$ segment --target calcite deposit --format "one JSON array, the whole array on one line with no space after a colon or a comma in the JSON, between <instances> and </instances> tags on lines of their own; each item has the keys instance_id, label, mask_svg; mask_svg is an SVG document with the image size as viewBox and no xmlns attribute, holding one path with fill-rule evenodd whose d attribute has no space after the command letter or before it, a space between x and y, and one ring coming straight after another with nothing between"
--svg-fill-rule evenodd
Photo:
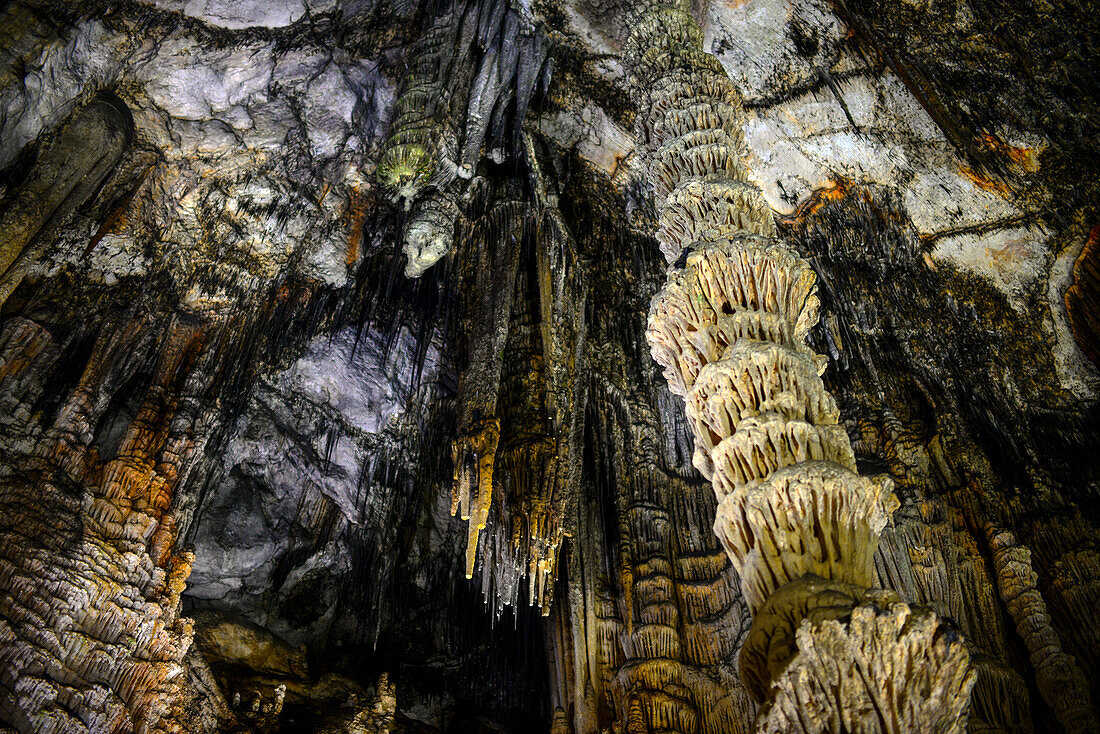
<instances>
[{"instance_id":1,"label":"calcite deposit","mask_svg":"<svg viewBox=\"0 0 1100 734\"><path fill-rule=\"evenodd\" d=\"M910 609L897 603L884 610L831 600L832 620L800 619L789 607L809 611L799 587L819 577L844 584L853 598L873 583L873 559L881 533L898 504L889 478L867 479L856 474L855 458L834 401L820 382L815 356L804 347L804 338L819 318L814 274L803 260L779 243L771 211L739 162L740 149L719 126L711 137L684 132L673 142L686 150L706 146L706 154L670 160L668 142L657 149L647 170L658 195L658 241L668 263L685 263L653 301L647 337L673 391L685 397L696 443L694 463L712 484L719 502L714 529L741 578L741 591L754 614L756 634L778 614L799 631L785 633L787 656L777 659L770 644L755 656L742 649L742 675L757 681L752 691L765 705L756 724L760 731L963 731L975 676L960 638L939 634L939 617L931 609L911 621ZM673 72L704 78L716 89L722 89L723 67L696 47L696 37L665 19L680 18L675 11L658 9L635 29L628 42L632 87L639 102ZM761 325L748 329L725 326L740 315ZM702 127L721 121L719 115L697 115L692 120ZM766 660L771 677L764 684L760 667ZM718 92L715 102L724 106L729 92ZM650 714L651 725L659 729L666 723ZM657 126L640 122L639 135ZM668 174L671 163L679 164L678 174Z\"/></svg>"},{"instance_id":2,"label":"calcite deposit","mask_svg":"<svg viewBox=\"0 0 1100 734\"><path fill-rule=\"evenodd\" d=\"M32 171L16 192L11 192L9 202L0 219L0 305L9 296L35 261L41 257L43 242L48 237L47 228L58 226L92 195L117 164L132 135L133 121L124 103L112 96L96 99L74 111L62 125L49 145L39 156Z\"/></svg>"},{"instance_id":3,"label":"calcite deposit","mask_svg":"<svg viewBox=\"0 0 1100 734\"><path fill-rule=\"evenodd\" d=\"M755 732L1093 732L1100 698L1100 590L1097 240L1099 17L1087 3L1030 0L653 2L610 0L87 0L15 0L0 7L0 732L15 732L732 734Z\"/></svg>"}]
</instances>

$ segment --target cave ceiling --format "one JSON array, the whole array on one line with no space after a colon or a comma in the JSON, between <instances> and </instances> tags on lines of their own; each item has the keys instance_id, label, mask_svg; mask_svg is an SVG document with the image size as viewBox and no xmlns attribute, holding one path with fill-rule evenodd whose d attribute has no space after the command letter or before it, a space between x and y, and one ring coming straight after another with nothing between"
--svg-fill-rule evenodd
<instances>
[{"instance_id":1,"label":"cave ceiling","mask_svg":"<svg viewBox=\"0 0 1100 734\"><path fill-rule=\"evenodd\" d=\"M722 734L757 731L1092 732L1100 727L1100 129L1096 9L1078 0L704 0L666 4L612 0L93 0L82 3L28 0L0 3L0 732L490 732ZM883 695L866 700L837 682L840 719L816 707L846 670ZM815 500L824 520L798 520ZM813 546L835 529L838 549Z\"/></svg>"}]
</instances>

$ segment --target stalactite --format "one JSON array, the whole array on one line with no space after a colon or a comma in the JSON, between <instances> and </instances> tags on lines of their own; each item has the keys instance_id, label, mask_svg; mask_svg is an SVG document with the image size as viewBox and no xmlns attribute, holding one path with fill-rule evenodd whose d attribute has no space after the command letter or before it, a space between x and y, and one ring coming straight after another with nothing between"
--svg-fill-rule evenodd
<instances>
[{"instance_id":1,"label":"stalactite","mask_svg":"<svg viewBox=\"0 0 1100 734\"><path fill-rule=\"evenodd\" d=\"M404 88L395 105L389 131L384 141L375 175L389 195L409 208L427 186L445 189L457 177L458 135L449 106L451 90L445 88L445 72L454 51L455 12L453 8L439 15L421 38L408 49L408 72Z\"/></svg>"},{"instance_id":2,"label":"stalactite","mask_svg":"<svg viewBox=\"0 0 1100 734\"><path fill-rule=\"evenodd\" d=\"M384 142L375 175L389 196L413 212L403 235L403 246L407 259L405 277L418 278L452 249L459 209L458 200L466 184L473 177L483 154L500 164L510 153L519 153L522 124L544 70L546 47L544 35L507 4L488 0L459 1L449 3L407 53L407 77Z\"/></svg>"},{"instance_id":3,"label":"stalactite","mask_svg":"<svg viewBox=\"0 0 1100 734\"><path fill-rule=\"evenodd\" d=\"M564 222L555 197L551 197L531 136L523 132L523 146L537 205L542 213L535 250L535 284L537 289L539 313L538 318L544 375L543 390L553 445L554 483L546 511L549 522L541 532L551 541L541 540L543 546L552 546L552 553L543 553L550 574L542 583L551 589L556 579L558 549L564 538L574 536L578 502L582 492L582 448L584 417L587 383L582 378L586 340L585 305L587 290L575 242ZM543 604L544 615L550 610Z\"/></svg>"},{"instance_id":4,"label":"stalactite","mask_svg":"<svg viewBox=\"0 0 1100 734\"><path fill-rule=\"evenodd\" d=\"M534 205L514 201L494 205L465 229L462 257L476 258L477 268L461 262L473 286L464 291L475 312L466 330L473 353L460 379L460 439L455 444L455 511L469 518L467 572L471 577L479 562L483 571L482 588L488 605L499 615L505 606L525 601L548 615L555 585L559 552L567 534L580 482L580 429L584 418L573 410L583 389L576 372L583 338L582 308L576 297L581 292L575 248L552 203L540 188L538 161L531 158L536 192ZM478 401L477 416L492 415L462 443L462 428L474 413L474 405L466 401ZM486 195L484 179L473 182L475 197ZM488 538L477 549L481 530L492 523Z\"/></svg>"},{"instance_id":5,"label":"stalactite","mask_svg":"<svg viewBox=\"0 0 1100 734\"><path fill-rule=\"evenodd\" d=\"M528 224L522 204L508 203L496 206L483 221L476 224L469 238L468 260L462 264L469 284L467 292L474 320L470 326L468 361L459 383L457 437L453 444L454 485L452 493L452 514L459 513L461 518L469 521L469 529L465 571L467 578L472 578L476 559L479 532L486 525L492 500L494 467L500 435L500 421L497 408L505 346L507 341L520 249Z\"/></svg>"},{"instance_id":6,"label":"stalactite","mask_svg":"<svg viewBox=\"0 0 1100 734\"><path fill-rule=\"evenodd\" d=\"M652 302L647 337L673 392L684 397L697 444L693 462L712 483L720 503L714 528L741 578L742 590L756 618L741 660L742 674L759 700L769 700L757 722L765 731L963 731L973 678L967 647L930 611L917 614L888 592L865 592L874 580L873 560L881 532L898 504L888 477L868 479L855 474L854 455L832 399L818 377L825 363L804 346L805 335L819 320L814 274L807 264L777 241L771 210L739 164L743 146L736 127L737 94L718 61L702 51L692 21L683 11L660 6L643 10L626 45L632 93L639 110L635 134L648 154L647 173L657 195L658 241L668 263L684 262ZM933 697L917 702L933 686Z\"/></svg>"},{"instance_id":7,"label":"stalactite","mask_svg":"<svg viewBox=\"0 0 1100 734\"><path fill-rule=\"evenodd\" d=\"M459 213L459 208L454 191L446 190L424 198L415 205L405 231L403 249L406 257L405 276L409 278L415 278L421 275L450 251L453 244L455 223Z\"/></svg>"},{"instance_id":8,"label":"stalactite","mask_svg":"<svg viewBox=\"0 0 1100 734\"><path fill-rule=\"evenodd\" d=\"M132 135L133 123L129 110L115 97L99 97L72 113L40 154L26 181L12 194L0 218L0 306L18 285L29 268L49 243L46 236L50 228L59 225L94 193L116 166Z\"/></svg>"}]
</instances>

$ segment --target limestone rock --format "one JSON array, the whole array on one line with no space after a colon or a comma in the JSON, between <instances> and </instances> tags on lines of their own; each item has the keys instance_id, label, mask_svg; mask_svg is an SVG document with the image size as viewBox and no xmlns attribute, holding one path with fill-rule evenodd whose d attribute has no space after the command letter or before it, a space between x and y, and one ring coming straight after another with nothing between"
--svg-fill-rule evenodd
<instances>
[{"instance_id":1,"label":"limestone rock","mask_svg":"<svg viewBox=\"0 0 1100 734\"><path fill-rule=\"evenodd\" d=\"M1100 366L1100 226L1093 229L1086 244L1074 263L1073 270L1073 284L1066 290L1064 298L1069 322L1075 338L1082 351L1096 364Z\"/></svg>"},{"instance_id":2,"label":"limestone rock","mask_svg":"<svg viewBox=\"0 0 1100 734\"><path fill-rule=\"evenodd\" d=\"M864 603L852 609L847 619L804 620L796 633L797 655L772 685L773 698L757 719L758 732L904 732L915 731L964 733L970 694L975 678L966 648L953 628L933 613L896 602L886 608Z\"/></svg>"},{"instance_id":3,"label":"limestone rock","mask_svg":"<svg viewBox=\"0 0 1100 734\"><path fill-rule=\"evenodd\" d=\"M742 590L751 608L758 609L779 587L808 573L863 587L872 585L874 578L874 557L880 534L898 503L888 477L866 478L831 462L806 461L777 469L760 480L736 488L720 502L714 527L742 579Z\"/></svg>"},{"instance_id":4,"label":"limestone rock","mask_svg":"<svg viewBox=\"0 0 1100 734\"><path fill-rule=\"evenodd\" d=\"M1063 651L1057 634L1051 626L1046 604L1037 587L1037 576L1032 567L1030 550L1017 544L1012 532L990 528L988 532L1002 597L1029 651L1032 663L1036 670L1039 687L1044 698L1055 710L1061 723L1070 732L1085 732L1096 729L1098 721L1084 678L1074 659Z\"/></svg>"}]
</instances>

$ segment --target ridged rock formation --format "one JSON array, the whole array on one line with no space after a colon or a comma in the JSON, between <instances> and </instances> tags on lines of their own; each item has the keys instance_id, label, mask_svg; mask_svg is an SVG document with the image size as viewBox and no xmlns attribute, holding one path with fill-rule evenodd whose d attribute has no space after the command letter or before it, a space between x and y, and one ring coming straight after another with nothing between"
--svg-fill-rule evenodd
<instances>
[{"instance_id":1,"label":"ridged rock formation","mask_svg":"<svg viewBox=\"0 0 1100 734\"><path fill-rule=\"evenodd\" d=\"M635 132L648 154L648 175L657 195L658 241L668 263L683 263L651 305L647 337L673 392L684 397L696 444L694 464L712 483L719 502L715 530L741 577L742 591L756 619L742 658L742 674L756 698L768 701L758 721L762 731L963 731L974 677L965 645L931 610L915 612L887 592L864 592L874 581L873 559L881 532L898 504L888 477L869 479L856 475L854 455L834 402L818 377L825 364L804 346L805 335L819 320L814 273L807 264L778 242L770 209L742 167L737 94L718 61L701 50L699 30L685 11L660 5L643 13L625 47L632 92L640 112Z\"/></svg>"},{"instance_id":2,"label":"ridged rock formation","mask_svg":"<svg viewBox=\"0 0 1100 734\"><path fill-rule=\"evenodd\" d=\"M1087 358L1100 233L1081 247L1100 219L1099 90L1087 89L1100 17L1084 2L769 0L694 3L638 14L620 0L232 0L16 0L0 11L0 732L415 732L419 734L747 734L753 731L958 730L973 734L1093 731L1100 692L1099 374ZM970 159L923 103L947 112L987 155Z\"/></svg>"},{"instance_id":3,"label":"ridged rock formation","mask_svg":"<svg viewBox=\"0 0 1100 734\"><path fill-rule=\"evenodd\" d=\"M1096 731L1099 725L1092 707L1084 676L1072 656L1065 653L1051 622L1046 603L1038 588L1038 577L1032 566L1030 550L1018 544L1012 532L989 527L987 531L1002 598L1028 650L1041 694L1054 710L1059 720L1070 734Z\"/></svg>"},{"instance_id":4,"label":"ridged rock formation","mask_svg":"<svg viewBox=\"0 0 1100 734\"><path fill-rule=\"evenodd\" d=\"M783 645L799 652L783 667L781 654L768 660L782 670L775 678L772 697L758 718L756 731L765 734L788 732L891 732L965 732L970 693L974 680L967 648L961 642L956 631L930 609L914 609L879 592L880 599L852 604L846 600L832 599L833 606L824 605L810 610L797 629L793 640L785 640ZM787 595L801 596L805 582L797 582L768 602L780 611L802 606ZM836 595L832 590L824 591L827 596Z\"/></svg>"},{"instance_id":5,"label":"ridged rock formation","mask_svg":"<svg viewBox=\"0 0 1100 734\"><path fill-rule=\"evenodd\" d=\"M136 416L123 432L113 458L103 462L90 436L106 406L104 386L125 372L132 343L144 335L139 321L117 342L101 339L75 389L44 436L28 442L26 458L18 472L6 467L0 481L0 644L0 715L22 731L49 732L94 731L177 731L189 712L176 709L186 678L181 663L191 641L191 620L179 617L179 598L191 569L193 552L173 553L177 526L167 510L181 470L195 449L197 416L186 405L205 385L187 379L203 343L202 328L177 321L164 336L165 348ZM23 380L51 367L52 339L43 328L27 320L11 319L0 336L0 394L21 397L4 429L16 433L35 397L18 389Z\"/></svg>"}]
</instances>

